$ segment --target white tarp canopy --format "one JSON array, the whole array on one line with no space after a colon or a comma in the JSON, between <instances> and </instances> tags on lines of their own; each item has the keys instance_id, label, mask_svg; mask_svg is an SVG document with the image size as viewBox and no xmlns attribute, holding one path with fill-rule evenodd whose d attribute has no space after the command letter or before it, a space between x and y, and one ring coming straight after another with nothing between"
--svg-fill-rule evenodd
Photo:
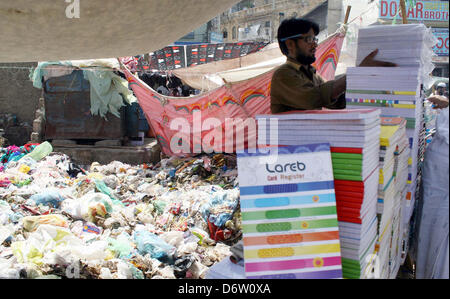
<instances>
[{"instance_id":1,"label":"white tarp canopy","mask_svg":"<svg viewBox=\"0 0 450 299\"><path fill-rule=\"evenodd\" d=\"M258 76L271 70L278 66L279 66L286 62L286 56L280 56L280 57L252 65L251 66L234 69L221 72L211 75L206 75L206 78L215 82L236 82L249 79Z\"/></svg>"},{"instance_id":2,"label":"white tarp canopy","mask_svg":"<svg viewBox=\"0 0 450 299\"><path fill-rule=\"evenodd\" d=\"M174 70L171 72L178 77L186 84L196 89L207 91L212 90L222 85L226 82L234 82L249 79L264 73L285 62L286 58L281 52L277 43L271 43L259 51L242 57L231 59L218 61L196 66Z\"/></svg>"},{"instance_id":3,"label":"white tarp canopy","mask_svg":"<svg viewBox=\"0 0 450 299\"><path fill-rule=\"evenodd\" d=\"M131 1L117 0L44 0L35 1L25 0L0 0L0 62L27 62L90 59L110 57L118 57L131 56L155 51L172 43L228 9L239 0L223 0L219 1L203 0L135 0Z\"/></svg>"}]
</instances>

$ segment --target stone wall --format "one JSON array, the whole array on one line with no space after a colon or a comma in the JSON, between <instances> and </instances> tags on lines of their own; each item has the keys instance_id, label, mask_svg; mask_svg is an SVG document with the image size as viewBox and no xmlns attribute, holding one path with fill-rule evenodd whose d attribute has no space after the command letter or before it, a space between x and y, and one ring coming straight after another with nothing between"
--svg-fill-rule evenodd
<instances>
[{"instance_id":1,"label":"stone wall","mask_svg":"<svg viewBox=\"0 0 450 299\"><path fill-rule=\"evenodd\" d=\"M30 69L38 64L36 63L0 63L0 114L14 114L17 118L17 126L10 130L10 132L6 132L5 136L12 142L18 145L22 145L30 140L31 129L35 118L35 114L41 94L41 90L33 87L32 82L29 78Z\"/></svg>"}]
</instances>

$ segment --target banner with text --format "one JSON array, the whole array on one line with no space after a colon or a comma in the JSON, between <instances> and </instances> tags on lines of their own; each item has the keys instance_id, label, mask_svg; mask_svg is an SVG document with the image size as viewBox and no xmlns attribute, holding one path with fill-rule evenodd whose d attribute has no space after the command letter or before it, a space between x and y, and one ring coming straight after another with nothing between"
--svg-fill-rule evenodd
<instances>
[{"instance_id":1,"label":"banner with text","mask_svg":"<svg viewBox=\"0 0 450 299\"><path fill-rule=\"evenodd\" d=\"M432 28L432 31L436 38L437 38L438 42L433 48L434 52L439 56L448 56L449 54L449 29L447 28Z\"/></svg>"},{"instance_id":2,"label":"banner with text","mask_svg":"<svg viewBox=\"0 0 450 299\"><path fill-rule=\"evenodd\" d=\"M415 1L406 1L406 6L407 16L408 20L423 21L444 22L448 22L449 18L449 1L418 0L417 0ZM379 18L384 19L388 19L401 18L400 5L400 0L380 0L379 11Z\"/></svg>"}]
</instances>

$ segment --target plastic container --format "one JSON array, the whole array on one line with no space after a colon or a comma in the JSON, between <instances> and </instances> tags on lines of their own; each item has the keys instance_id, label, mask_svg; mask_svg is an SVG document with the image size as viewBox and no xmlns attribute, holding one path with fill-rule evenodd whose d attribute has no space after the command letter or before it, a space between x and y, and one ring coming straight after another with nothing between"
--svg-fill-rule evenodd
<instances>
[{"instance_id":1,"label":"plastic container","mask_svg":"<svg viewBox=\"0 0 450 299\"><path fill-rule=\"evenodd\" d=\"M33 151L23 157L23 158L28 157L29 157L35 160L35 161L39 161L41 160L53 151L53 147L52 146L49 142L46 141L35 147Z\"/></svg>"}]
</instances>

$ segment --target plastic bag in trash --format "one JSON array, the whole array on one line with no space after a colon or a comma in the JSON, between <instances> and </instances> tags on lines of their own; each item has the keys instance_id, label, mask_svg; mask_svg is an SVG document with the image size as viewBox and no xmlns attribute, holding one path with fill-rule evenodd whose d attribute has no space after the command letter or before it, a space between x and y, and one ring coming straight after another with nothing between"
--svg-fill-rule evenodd
<instances>
[{"instance_id":1,"label":"plastic bag in trash","mask_svg":"<svg viewBox=\"0 0 450 299\"><path fill-rule=\"evenodd\" d=\"M64 199L59 192L55 191L46 191L41 193L35 194L30 197L30 201L31 201L36 205L45 205L50 206L54 208L58 208Z\"/></svg>"},{"instance_id":2,"label":"plastic bag in trash","mask_svg":"<svg viewBox=\"0 0 450 299\"><path fill-rule=\"evenodd\" d=\"M8 224L9 222L10 217L14 214L9 205L6 201L0 200L0 225Z\"/></svg>"},{"instance_id":3,"label":"plastic bag in trash","mask_svg":"<svg viewBox=\"0 0 450 299\"><path fill-rule=\"evenodd\" d=\"M66 251L77 245L82 245L82 241L76 237L66 228L45 224L41 224L34 232L30 233L27 239L23 241L16 241L11 244L11 248L14 255L19 263L32 263L37 265L41 265L46 254L58 253L58 249Z\"/></svg>"},{"instance_id":4,"label":"plastic bag in trash","mask_svg":"<svg viewBox=\"0 0 450 299\"><path fill-rule=\"evenodd\" d=\"M73 217L77 219L82 219L86 221L93 222L95 223L97 215L104 217L108 213L112 213L114 205L110 197L102 193L97 192L93 193L87 193L82 197L78 199L66 199L63 203L61 207L62 210L68 213Z\"/></svg>"},{"instance_id":5,"label":"plastic bag in trash","mask_svg":"<svg viewBox=\"0 0 450 299\"><path fill-rule=\"evenodd\" d=\"M138 252L142 255L150 254L151 257L157 259L161 261L170 263L173 262L173 255L176 250L176 248L168 244L156 235L147 231L142 230L140 231L134 231L134 239Z\"/></svg>"},{"instance_id":6,"label":"plastic bag in trash","mask_svg":"<svg viewBox=\"0 0 450 299\"><path fill-rule=\"evenodd\" d=\"M83 245L72 245L70 248L72 255L77 258L89 261L101 261L106 258L108 254L107 250L108 246L108 242L101 240L95 241L87 245L81 244Z\"/></svg>"},{"instance_id":7,"label":"plastic bag in trash","mask_svg":"<svg viewBox=\"0 0 450 299\"><path fill-rule=\"evenodd\" d=\"M31 232L31 231L35 231L39 226L43 224L47 224L55 226L63 227L67 228L68 224L67 220L64 216L57 214L48 214L50 215L31 216L27 216L23 218L22 219L23 226L25 230Z\"/></svg>"},{"instance_id":8,"label":"plastic bag in trash","mask_svg":"<svg viewBox=\"0 0 450 299\"><path fill-rule=\"evenodd\" d=\"M107 186L103 180L94 179L96 180L94 180L97 190L100 192L109 196L113 202L114 201L117 204L122 204L114 195L111 189Z\"/></svg>"},{"instance_id":9,"label":"plastic bag in trash","mask_svg":"<svg viewBox=\"0 0 450 299\"><path fill-rule=\"evenodd\" d=\"M7 239L15 232L15 229L13 225L11 224L6 225L0 226L0 245Z\"/></svg>"},{"instance_id":10,"label":"plastic bag in trash","mask_svg":"<svg viewBox=\"0 0 450 299\"><path fill-rule=\"evenodd\" d=\"M108 238L108 249L115 253L119 258L125 258L130 257L131 254L134 248L129 236L125 233L120 234L116 239L110 238Z\"/></svg>"},{"instance_id":11,"label":"plastic bag in trash","mask_svg":"<svg viewBox=\"0 0 450 299\"><path fill-rule=\"evenodd\" d=\"M232 219L234 213L237 207L239 194L236 190L228 190L228 193L222 190L218 190L215 194L213 192L213 197L204 205L201 208L202 215L206 223L209 219L209 221L219 228L223 227L228 220Z\"/></svg>"}]
</instances>

